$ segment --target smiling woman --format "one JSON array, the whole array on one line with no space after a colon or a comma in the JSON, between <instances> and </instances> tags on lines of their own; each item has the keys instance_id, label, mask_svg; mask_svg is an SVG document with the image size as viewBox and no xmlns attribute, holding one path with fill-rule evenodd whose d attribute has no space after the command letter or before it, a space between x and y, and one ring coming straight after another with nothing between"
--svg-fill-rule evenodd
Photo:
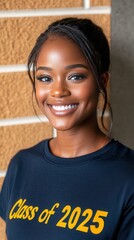
<instances>
[{"instance_id":1,"label":"smiling woman","mask_svg":"<svg viewBox=\"0 0 134 240\"><path fill-rule=\"evenodd\" d=\"M23 240L40 240L44 239L49 240L61 240L65 239L72 240L105 240L134 240L134 174L134 155L132 150L126 147L111 137L108 128L106 133L106 128L104 124L104 114L108 106L107 93L106 89L109 78L109 66L110 62L108 42L101 28L88 19L66 18L51 24L38 38L36 43L29 56L28 63L28 73L33 86L35 96L39 107L57 131L57 138L47 139L28 149L23 150L16 154L10 163L0 196L0 214L6 223L6 231L8 240L12 240L16 239ZM100 95L104 96L104 104L101 117L102 128L99 127L97 114ZM111 114L110 106L109 110Z\"/></svg>"}]
</instances>

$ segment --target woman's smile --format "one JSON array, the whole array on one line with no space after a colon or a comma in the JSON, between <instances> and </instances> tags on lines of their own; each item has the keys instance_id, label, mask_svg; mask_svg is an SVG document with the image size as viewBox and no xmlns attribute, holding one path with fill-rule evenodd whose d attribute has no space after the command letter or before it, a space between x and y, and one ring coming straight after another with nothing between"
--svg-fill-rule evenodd
<instances>
[{"instance_id":1,"label":"woman's smile","mask_svg":"<svg viewBox=\"0 0 134 240\"><path fill-rule=\"evenodd\" d=\"M56 115L58 115L63 116L71 113L75 111L77 108L79 104L75 104L77 103L73 104L70 104L66 105L68 104L62 105L52 105L48 104L48 105L53 113Z\"/></svg>"}]
</instances>

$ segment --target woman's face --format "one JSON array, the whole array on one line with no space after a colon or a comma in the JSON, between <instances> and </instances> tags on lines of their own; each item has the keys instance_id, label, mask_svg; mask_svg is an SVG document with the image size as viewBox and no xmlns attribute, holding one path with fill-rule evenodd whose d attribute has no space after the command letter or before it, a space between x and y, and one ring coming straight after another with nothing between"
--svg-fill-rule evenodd
<instances>
[{"instance_id":1,"label":"woman's face","mask_svg":"<svg viewBox=\"0 0 134 240\"><path fill-rule=\"evenodd\" d=\"M59 36L53 36L48 39L44 44L41 49L38 58L36 68L36 73L35 88L37 101L39 106L41 110L46 116L52 124L55 129L64 131L71 129L77 129L81 126L87 124L91 124L96 118L96 111L98 99L98 91L97 84L94 78L93 74L87 61L85 57L79 47L71 40L67 38Z\"/></svg>"}]
</instances>

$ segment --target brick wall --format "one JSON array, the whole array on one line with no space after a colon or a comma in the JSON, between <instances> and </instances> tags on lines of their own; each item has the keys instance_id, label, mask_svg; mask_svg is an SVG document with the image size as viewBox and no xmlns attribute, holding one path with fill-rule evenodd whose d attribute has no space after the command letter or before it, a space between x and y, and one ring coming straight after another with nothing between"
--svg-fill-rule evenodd
<instances>
[{"instance_id":1,"label":"brick wall","mask_svg":"<svg viewBox=\"0 0 134 240\"><path fill-rule=\"evenodd\" d=\"M32 105L32 88L26 72L26 65L27 57L38 35L45 29L48 24L57 19L67 16L74 16L91 18L91 19L102 27L108 38L110 40L110 12L111 0L84 0L70 0L66 1L62 0L26 0L17 1L19 0L0 0L0 30L1 28L0 37L0 186L1 186L11 157L20 149L28 147L45 138L50 138L54 134L52 128L45 118L43 123L35 116ZM0 239L3 240L3 235L4 229L2 221L0 224ZM38 110L39 115L41 114Z\"/></svg>"}]
</instances>

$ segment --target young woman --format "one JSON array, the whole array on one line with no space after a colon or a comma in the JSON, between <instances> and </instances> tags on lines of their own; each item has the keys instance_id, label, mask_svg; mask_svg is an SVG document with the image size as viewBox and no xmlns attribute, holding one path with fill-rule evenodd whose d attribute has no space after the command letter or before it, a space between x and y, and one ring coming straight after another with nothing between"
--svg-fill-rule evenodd
<instances>
[{"instance_id":1,"label":"young woman","mask_svg":"<svg viewBox=\"0 0 134 240\"><path fill-rule=\"evenodd\" d=\"M35 96L39 107L43 113L48 118L52 125L57 131L57 138L47 139L39 143L35 146L17 153L10 163L0 196L0 214L6 223L6 232L8 240L98 240L134 240L134 156L133 151L111 138L106 133L104 122L104 114L108 105L106 88L109 76L109 48L107 40L101 28L88 19L66 18L51 24L46 31L39 36L35 45L31 52L28 62L28 73L33 85ZM97 113L100 96L104 97L104 104L101 117L101 127L98 123Z\"/></svg>"}]
</instances>

